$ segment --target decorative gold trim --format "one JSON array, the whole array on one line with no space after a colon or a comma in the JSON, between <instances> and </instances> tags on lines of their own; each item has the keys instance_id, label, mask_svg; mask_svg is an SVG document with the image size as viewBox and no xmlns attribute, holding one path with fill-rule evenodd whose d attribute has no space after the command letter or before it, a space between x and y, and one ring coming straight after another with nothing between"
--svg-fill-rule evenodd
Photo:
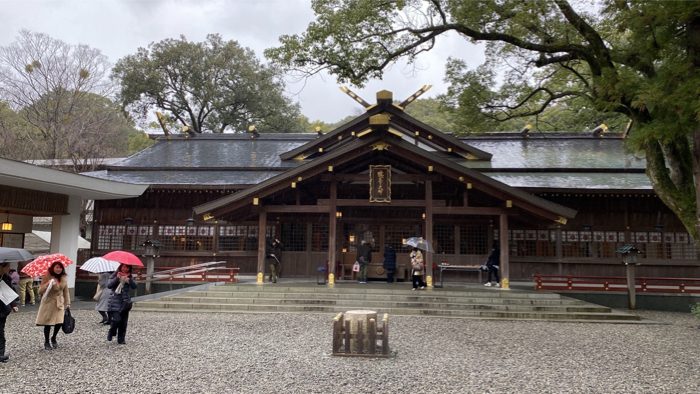
<instances>
[{"instance_id":1,"label":"decorative gold trim","mask_svg":"<svg viewBox=\"0 0 700 394\"><path fill-rule=\"evenodd\" d=\"M370 133L374 130L371 129L367 129L367 130L361 132L355 135L359 138Z\"/></svg>"},{"instance_id":2,"label":"decorative gold trim","mask_svg":"<svg viewBox=\"0 0 700 394\"><path fill-rule=\"evenodd\" d=\"M390 145L384 142L378 142L370 146L373 150L377 150L381 151L386 150L390 147Z\"/></svg>"}]
</instances>

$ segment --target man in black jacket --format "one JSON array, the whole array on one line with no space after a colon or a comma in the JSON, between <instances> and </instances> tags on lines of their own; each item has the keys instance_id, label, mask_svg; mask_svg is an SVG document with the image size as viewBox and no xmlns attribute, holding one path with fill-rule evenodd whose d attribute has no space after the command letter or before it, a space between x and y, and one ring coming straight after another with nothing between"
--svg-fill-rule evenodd
<instances>
[{"instance_id":1,"label":"man in black jacket","mask_svg":"<svg viewBox=\"0 0 700 394\"><path fill-rule=\"evenodd\" d=\"M499 275L500 263L500 251L498 247L498 244L494 242L493 246L486 263L486 266L488 270L488 280L485 284L485 286L491 286L500 287L500 279ZM495 278L495 281L492 281L492 278Z\"/></svg>"},{"instance_id":2,"label":"man in black jacket","mask_svg":"<svg viewBox=\"0 0 700 394\"><path fill-rule=\"evenodd\" d=\"M371 261L371 246L366 240L362 240L361 245L357 249L357 262L359 263L360 267L358 278L359 283L367 283L367 267Z\"/></svg>"},{"instance_id":3,"label":"man in black jacket","mask_svg":"<svg viewBox=\"0 0 700 394\"><path fill-rule=\"evenodd\" d=\"M270 270L269 280L274 283L276 283L279 277L279 273L281 268L281 242L276 238L271 242L269 242L267 246L266 257L268 258L268 262Z\"/></svg>"}]
</instances>

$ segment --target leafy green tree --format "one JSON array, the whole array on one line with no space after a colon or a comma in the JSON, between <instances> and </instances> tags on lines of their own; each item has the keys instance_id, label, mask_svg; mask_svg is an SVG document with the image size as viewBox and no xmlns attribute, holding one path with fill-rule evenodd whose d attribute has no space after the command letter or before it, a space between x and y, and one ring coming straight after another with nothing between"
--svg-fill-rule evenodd
<instances>
[{"instance_id":1,"label":"leafy green tree","mask_svg":"<svg viewBox=\"0 0 700 394\"><path fill-rule=\"evenodd\" d=\"M269 129L299 131L297 119L299 112L298 106L291 103L283 94L284 86L279 69L261 64L251 49L241 47L236 41L224 41L218 34L208 35L205 42L190 42L184 37L151 43L147 49L139 48L136 54L127 56L118 61L113 70L113 77L121 83L119 98L125 108L144 117L152 110L159 109L176 119L178 123L197 133L207 132L244 131L253 123L261 132Z\"/></svg>"},{"instance_id":2,"label":"leafy green tree","mask_svg":"<svg viewBox=\"0 0 700 394\"><path fill-rule=\"evenodd\" d=\"M126 153L127 155L131 155L140 151L154 144L155 142L149 138L149 137L144 131L133 130L128 133L128 149Z\"/></svg>"},{"instance_id":3,"label":"leafy green tree","mask_svg":"<svg viewBox=\"0 0 700 394\"><path fill-rule=\"evenodd\" d=\"M456 125L454 121L454 114L450 108L446 107L441 100L432 98L426 99L418 99L410 103L406 108L406 112L417 119L438 129L445 132L457 132Z\"/></svg>"},{"instance_id":4,"label":"leafy green tree","mask_svg":"<svg viewBox=\"0 0 700 394\"><path fill-rule=\"evenodd\" d=\"M645 154L648 175L657 194L680 219L697 241L700 228L700 194L698 182L700 176L700 1L602 0L591 7L590 2L558 0L525 2L517 0L464 1L449 0L318 0L311 2L317 18L302 35L281 36L281 47L266 50L267 56L288 67L312 73L325 69L341 81L361 85L369 79L380 77L387 66L402 58L412 61L423 52L430 51L439 37L449 32L457 33L469 41L486 43L487 66L499 65L496 77L503 78L504 89L493 92L490 103L491 114L502 114L504 119L541 114L548 106L573 98L584 100L596 111L619 113L631 120L629 146Z\"/></svg>"}]
</instances>

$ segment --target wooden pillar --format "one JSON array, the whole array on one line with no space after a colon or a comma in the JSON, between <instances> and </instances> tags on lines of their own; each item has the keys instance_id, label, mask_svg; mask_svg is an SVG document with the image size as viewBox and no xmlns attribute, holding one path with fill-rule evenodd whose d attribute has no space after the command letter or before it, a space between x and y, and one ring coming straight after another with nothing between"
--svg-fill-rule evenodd
<instances>
[{"instance_id":1,"label":"wooden pillar","mask_svg":"<svg viewBox=\"0 0 700 394\"><path fill-rule=\"evenodd\" d=\"M501 288L506 289L510 289L509 280L510 269L509 254L508 225L508 216L502 213L499 217L499 225L500 257L501 281Z\"/></svg>"},{"instance_id":2,"label":"wooden pillar","mask_svg":"<svg viewBox=\"0 0 700 394\"><path fill-rule=\"evenodd\" d=\"M425 239L432 243L433 246L435 246L433 235L433 199L432 180L426 180L425 185ZM425 253L426 275L426 283L428 287L433 287L433 274L432 269L433 257L433 253Z\"/></svg>"},{"instance_id":3,"label":"wooden pillar","mask_svg":"<svg viewBox=\"0 0 700 394\"><path fill-rule=\"evenodd\" d=\"M261 207L259 211L259 221L258 225L259 229L258 234L258 245L257 268L257 284L262 284L264 281L265 266L266 254L266 231L267 215L265 209Z\"/></svg>"},{"instance_id":4,"label":"wooden pillar","mask_svg":"<svg viewBox=\"0 0 700 394\"><path fill-rule=\"evenodd\" d=\"M460 229L461 227L460 225L456 225L454 228L454 247L455 255L460 255L461 237Z\"/></svg>"},{"instance_id":5,"label":"wooden pillar","mask_svg":"<svg viewBox=\"0 0 700 394\"><path fill-rule=\"evenodd\" d=\"M555 252L557 260L560 262L563 260L563 246L562 231L561 226L557 226L556 230L555 231Z\"/></svg>"},{"instance_id":6,"label":"wooden pillar","mask_svg":"<svg viewBox=\"0 0 700 394\"><path fill-rule=\"evenodd\" d=\"M335 281L336 259L337 222L337 214L336 216L337 208L337 182L333 179L330 184L329 218L329 229L328 234L329 238L328 243L328 285L333 286Z\"/></svg>"}]
</instances>

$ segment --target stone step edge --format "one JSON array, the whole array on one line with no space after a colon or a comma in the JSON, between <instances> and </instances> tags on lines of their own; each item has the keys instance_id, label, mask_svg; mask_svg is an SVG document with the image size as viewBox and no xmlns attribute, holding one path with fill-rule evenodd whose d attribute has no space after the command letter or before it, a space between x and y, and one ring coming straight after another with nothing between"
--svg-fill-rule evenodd
<instances>
[{"instance_id":1,"label":"stone step edge","mask_svg":"<svg viewBox=\"0 0 700 394\"><path fill-rule=\"evenodd\" d=\"M576 299L562 298L527 298L523 297L513 298L486 296L483 297L466 295L462 296L445 296L436 294L416 293L412 292L407 294L380 294L312 293L271 293L259 292L255 293L249 292L240 293L236 292L219 292L197 291L190 291L177 294L160 297L161 300L170 297L210 298L215 299L250 299L255 298L275 300L290 299L325 299L344 300L359 299L366 300L387 301L402 300L407 297L416 298L424 298L427 300L441 299L439 301L447 300L472 299L488 300L495 303L503 303L507 301L550 302L556 302L579 305L587 305L591 303ZM373 297L382 297L380 299Z\"/></svg>"},{"instance_id":2,"label":"stone step edge","mask_svg":"<svg viewBox=\"0 0 700 394\"><path fill-rule=\"evenodd\" d=\"M611 308L594 304L566 305L543 305L521 304L486 303L432 302L410 301L393 301L387 302L379 301L375 301L371 303L382 303L382 305L398 307L397 303L408 304L415 304L435 306L438 309L446 309L453 310L462 308L471 309L483 309L506 310L513 308L512 310L528 310L538 308L545 308L554 310L561 309L591 309L585 312L599 311L601 313L606 313L610 312ZM144 303L163 303L189 305L243 305L270 306L343 306L354 309L353 300L327 300L330 301L346 301L339 304L334 304L314 302L304 299L284 299L291 301L302 301L298 303L270 303L270 301L281 301L278 299L259 299L265 303L242 303L241 300L252 300L249 298L218 298L206 297L206 300L215 300L238 301L229 303L219 302L202 302L201 297L181 297L173 296L166 298L162 298L158 300L146 301L141 301ZM418 306L406 305L400 307L411 308L419 308ZM357 308L366 308L367 302L362 305L358 305ZM493 308L474 308L478 306L488 306ZM327 301L325 300L312 300L315 301ZM186 301L191 298L191 302Z\"/></svg>"},{"instance_id":3,"label":"stone step edge","mask_svg":"<svg viewBox=\"0 0 700 394\"><path fill-rule=\"evenodd\" d=\"M521 321L540 322L545 321L549 322L570 323L616 324L640 324L663 325L665 324L647 320L635 319L607 319L603 320L585 319L557 319L535 318L499 317L470 316L464 315L444 315L422 314L410 314L390 313L390 318L392 316L434 318L455 319L482 320ZM313 311L262 311L240 310L229 310L225 311L219 310L199 310L167 308L134 308L133 312L158 313L196 313L243 314L277 314L288 313L321 314L330 316L331 318L339 312Z\"/></svg>"},{"instance_id":4,"label":"stone step edge","mask_svg":"<svg viewBox=\"0 0 700 394\"><path fill-rule=\"evenodd\" d=\"M615 316L640 319L635 315L612 311L606 312L572 312L520 311L511 311L480 309L473 310L448 310L448 312L462 312L469 313L474 311L515 314L521 314L525 313L536 314L565 315L580 316L586 316L593 315L602 317L605 316ZM158 308L167 309L175 309L190 310L194 311L204 309L227 311L234 311L239 310L250 311L255 309L245 308L255 304L222 304L229 306L238 306L242 309L232 308L220 308L221 304L196 304L174 303L160 303L152 302L150 306L161 304ZM326 308L335 308L332 306L306 305L283 306L277 305L254 305L260 308L275 308L284 312L296 312L305 307L310 307L315 309ZM393 310L398 309L416 311L421 311L423 315L427 311L432 311L436 315L445 310L440 309L420 308L376 308L377 310L388 309ZM173 306L182 306L187 305L194 307L200 307L199 309L177 308L170 308ZM200 308L207 306L219 306L219 308ZM139 309L142 307L135 303L135 309ZM347 308L341 307L336 308L346 310Z\"/></svg>"}]
</instances>

